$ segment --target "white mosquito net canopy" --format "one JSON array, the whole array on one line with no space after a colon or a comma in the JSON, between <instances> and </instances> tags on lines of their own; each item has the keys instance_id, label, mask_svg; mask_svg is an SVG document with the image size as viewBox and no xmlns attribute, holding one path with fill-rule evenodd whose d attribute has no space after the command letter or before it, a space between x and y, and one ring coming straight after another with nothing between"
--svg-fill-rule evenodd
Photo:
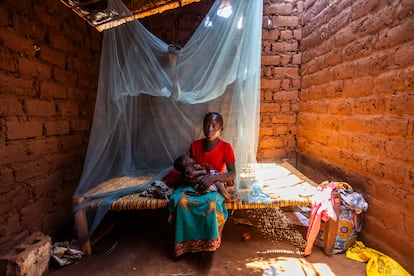
<instances>
[{"instance_id":1,"label":"white mosquito net canopy","mask_svg":"<svg viewBox=\"0 0 414 276\"><path fill-rule=\"evenodd\" d=\"M86 192L108 179L121 176L138 176L152 173L157 176L149 182L160 178L171 169L174 159L180 155L189 152L191 141L203 137L202 124L204 116L207 112L213 111L221 113L224 119L224 130L220 138L232 144L236 157L236 168L239 173L243 166L256 162L256 157L259 126L261 34L263 0L221 0L215 2L188 42L181 48L167 44L148 31L137 19L104 31L103 37L98 88L93 121L83 172L78 186L74 194L74 199L83 198L82 203L75 206L75 212L92 201L99 207L95 210L87 210L90 237L103 218L113 201L124 195L136 192L141 192L145 185L86 197ZM132 17L131 13L121 0L108 0L108 9L123 18Z\"/></svg>"}]
</instances>

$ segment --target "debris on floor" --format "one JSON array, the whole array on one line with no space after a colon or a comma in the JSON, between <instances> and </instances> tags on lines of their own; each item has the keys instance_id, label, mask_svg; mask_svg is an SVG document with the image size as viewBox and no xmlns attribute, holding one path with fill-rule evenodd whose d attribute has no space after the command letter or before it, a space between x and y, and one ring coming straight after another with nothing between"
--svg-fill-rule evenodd
<instances>
[{"instance_id":1,"label":"debris on floor","mask_svg":"<svg viewBox=\"0 0 414 276\"><path fill-rule=\"evenodd\" d=\"M235 224L239 224L253 226L260 231L263 236L270 241L275 241L279 242L284 241L290 242L294 246L298 252L302 252L306 246L306 242L303 236L289 220L285 215L285 212L278 208L264 208L262 209L256 209L240 210L234 216L233 220Z\"/></svg>"},{"instance_id":2,"label":"debris on floor","mask_svg":"<svg viewBox=\"0 0 414 276\"><path fill-rule=\"evenodd\" d=\"M66 241L67 242L56 242L52 245L51 250L51 258L55 261L56 261L59 266L65 266L71 264L77 260L81 259L84 255L83 252L74 246L74 244Z\"/></svg>"},{"instance_id":3,"label":"debris on floor","mask_svg":"<svg viewBox=\"0 0 414 276\"><path fill-rule=\"evenodd\" d=\"M235 218L237 217L233 218L233 219L234 224L238 225L236 224L244 225L253 226L255 225L246 218Z\"/></svg>"}]
</instances>

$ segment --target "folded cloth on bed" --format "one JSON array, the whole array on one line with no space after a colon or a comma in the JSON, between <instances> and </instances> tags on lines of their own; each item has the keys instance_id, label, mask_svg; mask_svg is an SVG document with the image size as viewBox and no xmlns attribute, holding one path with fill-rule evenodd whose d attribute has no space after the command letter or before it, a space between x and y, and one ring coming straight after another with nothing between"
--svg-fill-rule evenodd
<instances>
[{"instance_id":1,"label":"folded cloth on bed","mask_svg":"<svg viewBox=\"0 0 414 276\"><path fill-rule=\"evenodd\" d=\"M141 193L142 196L150 197L160 199L168 199L171 194L173 193L174 189L168 186L164 181L160 180L159 180L152 183L151 184L148 188Z\"/></svg>"}]
</instances>

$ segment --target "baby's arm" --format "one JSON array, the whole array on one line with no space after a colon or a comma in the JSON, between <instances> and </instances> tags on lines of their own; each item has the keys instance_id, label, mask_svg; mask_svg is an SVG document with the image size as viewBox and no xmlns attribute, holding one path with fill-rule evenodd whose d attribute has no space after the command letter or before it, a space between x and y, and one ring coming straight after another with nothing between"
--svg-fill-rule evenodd
<instances>
[{"instance_id":1,"label":"baby's arm","mask_svg":"<svg viewBox=\"0 0 414 276\"><path fill-rule=\"evenodd\" d=\"M215 185L219 193L225 198L226 202L232 202L237 200L237 195L230 193L225 186L223 182L218 181L213 183L213 185Z\"/></svg>"}]
</instances>

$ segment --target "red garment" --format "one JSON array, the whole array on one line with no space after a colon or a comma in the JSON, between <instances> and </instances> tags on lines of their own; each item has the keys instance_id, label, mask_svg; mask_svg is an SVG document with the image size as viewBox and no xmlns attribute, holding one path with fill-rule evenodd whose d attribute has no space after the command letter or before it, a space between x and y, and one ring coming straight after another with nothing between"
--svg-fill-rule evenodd
<instances>
[{"instance_id":1,"label":"red garment","mask_svg":"<svg viewBox=\"0 0 414 276\"><path fill-rule=\"evenodd\" d=\"M166 184L168 186L171 188L176 188L177 184L180 182L181 178L181 173L179 172L173 168L169 173L162 178L162 182L163 180Z\"/></svg>"},{"instance_id":2,"label":"red garment","mask_svg":"<svg viewBox=\"0 0 414 276\"><path fill-rule=\"evenodd\" d=\"M197 163L205 164L209 164L211 169L217 170L221 173L225 173L226 163L235 163L235 157L234 152L232 146L228 143L222 140L220 140L216 147L212 150L208 152L204 152L203 147L203 139L193 141L191 148L191 155Z\"/></svg>"}]
</instances>

